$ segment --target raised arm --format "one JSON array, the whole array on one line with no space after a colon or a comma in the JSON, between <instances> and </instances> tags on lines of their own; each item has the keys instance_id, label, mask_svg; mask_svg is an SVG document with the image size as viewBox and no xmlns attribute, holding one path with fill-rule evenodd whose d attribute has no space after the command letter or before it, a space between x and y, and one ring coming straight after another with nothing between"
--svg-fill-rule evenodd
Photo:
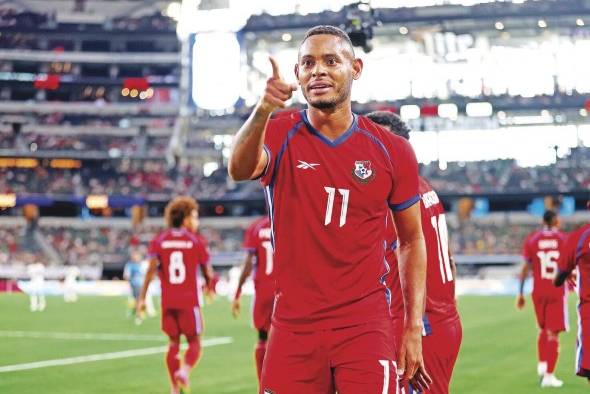
<instances>
[{"instance_id":1,"label":"raised arm","mask_svg":"<svg viewBox=\"0 0 590 394\"><path fill-rule=\"evenodd\" d=\"M268 162L269 158L263 147L266 127L272 112L279 108L284 108L287 102L291 97L293 92L297 89L296 85L286 83L282 78L276 61L271 57L269 57L273 72L272 77L268 78L264 94L248 119L242 126L234 138L228 166L228 171L231 178L237 181L253 179L261 175Z\"/></svg>"}]
</instances>

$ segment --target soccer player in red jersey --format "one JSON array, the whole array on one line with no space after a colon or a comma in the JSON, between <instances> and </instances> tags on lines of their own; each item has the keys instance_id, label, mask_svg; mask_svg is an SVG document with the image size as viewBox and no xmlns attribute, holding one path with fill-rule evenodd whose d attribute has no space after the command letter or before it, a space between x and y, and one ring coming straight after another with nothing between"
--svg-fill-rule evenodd
<instances>
[{"instance_id":1,"label":"soccer player in red jersey","mask_svg":"<svg viewBox=\"0 0 590 394\"><path fill-rule=\"evenodd\" d=\"M270 238L271 234L270 221L267 215L251 223L245 233L243 246L247 253L246 259L240 276L237 289L232 304L232 314L237 318L241 308L240 297L243 284L254 270L253 276L255 289L255 296L253 302L253 324L258 333L259 340L255 348L255 357L258 379L260 380L268 335L270 329L274 300L275 287L273 271L273 252Z\"/></svg>"},{"instance_id":2,"label":"soccer player in red jersey","mask_svg":"<svg viewBox=\"0 0 590 394\"><path fill-rule=\"evenodd\" d=\"M453 371L462 340L462 328L455 300L455 270L449 249L446 219L444 207L437 194L425 179L421 178L419 185L421 218L427 254L426 305L424 314L423 351L425 367L433 381L429 389L422 391L428 394L447 394ZM392 313L395 337L399 340L403 327L404 317L403 301L401 293L396 252L397 238L393 224L388 220L389 239L386 260L390 264L392 275L388 281L392 294ZM392 132L408 140L410 131L409 127L394 112L376 111L368 114L368 118ZM414 392L412 387L408 387L407 393Z\"/></svg>"},{"instance_id":3,"label":"soccer player in red jersey","mask_svg":"<svg viewBox=\"0 0 590 394\"><path fill-rule=\"evenodd\" d=\"M590 224L587 224L579 229L570 234L566 242L562 256L559 261L559 273L555 281L556 286L561 286L577 267L578 271L577 276L577 286L579 298L578 311L578 328L577 347L575 363L576 370L576 374L582 377L586 377L590 384Z\"/></svg>"},{"instance_id":4,"label":"soccer player in red jersey","mask_svg":"<svg viewBox=\"0 0 590 394\"><path fill-rule=\"evenodd\" d=\"M198 206L195 200L189 197L176 197L166 206L165 215L168 229L158 234L152 241L149 248L150 261L138 302L137 311L142 312L149 283L158 269L161 284L162 330L169 336L169 346L166 359L171 385L171 394L177 394L189 386L189 372L195 365L200 355L200 335L204 326L200 309L200 287L197 282L197 269L199 265L208 286L214 275L210 263L206 240L196 232L198 227ZM181 335L184 335L188 343L182 367L178 358Z\"/></svg>"},{"instance_id":5,"label":"soccer player in red jersey","mask_svg":"<svg viewBox=\"0 0 590 394\"><path fill-rule=\"evenodd\" d=\"M353 80L360 78L363 64L356 56L347 33L333 26L316 26L308 31L300 45L295 74L309 105L307 109L284 117L269 119L275 109L284 107L298 86L286 83L282 78L275 60L271 58L273 76L268 80L263 96L235 138L229 162L229 173L234 180L260 179L265 188L271 222L277 288L271 330L263 369L260 393L332 393L347 394L370 393L397 393L397 371L402 380L412 379L418 388L425 388L431 381L423 366L421 350L426 258L419 211L418 168L414 153L407 141L388 132L364 117L351 113L351 91ZM392 212L398 232L401 280L406 310L404 330L396 364L388 290L384 284L388 270L385 261L385 222Z\"/></svg>"},{"instance_id":6,"label":"soccer player in red jersey","mask_svg":"<svg viewBox=\"0 0 590 394\"><path fill-rule=\"evenodd\" d=\"M524 261L520 276L520 288L516 305L518 309L523 309L525 302L523 293L525 281L531 269L533 273L533 286L532 297L539 330L537 345L538 351L538 373L541 378L541 387L561 387L564 383L555 377L554 373L559 353L559 333L568 330L567 305L567 294L564 288L555 287L553 283L558 273L558 263L565 241L566 235L559 230L559 219L556 213L549 210L544 213L543 220L543 228L530 234L525 240L523 250Z\"/></svg>"}]
</instances>

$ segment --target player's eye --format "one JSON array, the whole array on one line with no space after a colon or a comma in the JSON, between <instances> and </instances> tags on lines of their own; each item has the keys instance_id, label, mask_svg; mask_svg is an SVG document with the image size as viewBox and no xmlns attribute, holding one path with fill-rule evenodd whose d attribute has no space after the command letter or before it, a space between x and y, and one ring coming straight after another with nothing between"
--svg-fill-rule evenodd
<instances>
[{"instance_id":1,"label":"player's eye","mask_svg":"<svg viewBox=\"0 0 590 394\"><path fill-rule=\"evenodd\" d=\"M302 64L304 67L308 67L312 66L313 62L312 61L308 59L309 60L304 60Z\"/></svg>"},{"instance_id":2,"label":"player's eye","mask_svg":"<svg viewBox=\"0 0 590 394\"><path fill-rule=\"evenodd\" d=\"M327 63L329 65L335 65L337 63L335 58L328 58Z\"/></svg>"}]
</instances>

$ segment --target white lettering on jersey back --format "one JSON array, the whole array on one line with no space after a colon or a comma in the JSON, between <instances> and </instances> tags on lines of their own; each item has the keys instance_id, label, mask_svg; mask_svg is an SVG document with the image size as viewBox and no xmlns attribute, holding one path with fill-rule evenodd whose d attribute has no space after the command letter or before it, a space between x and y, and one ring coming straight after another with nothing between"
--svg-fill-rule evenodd
<instances>
[{"instance_id":1,"label":"white lettering on jersey back","mask_svg":"<svg viewBox=\"0 0 590 394\"><path fill-rule=\"evenodd\" d=\"M260 239L270 239L271 235L271 229L269 228L262 228L261 230L260 228L258 235Z\"/></svg>"},{"instance_id":2,"label":"white lettering on jersey back","mask_svg":"<svg viewBox=\"0 0 590 394\"><path fill-rule=\"evenodd\" d=\"M434 205L439 204L440 201L438 196L435 191L429 191L421 196L422 200L426 209Z\"/></svg>"},{"instance_id":3,"label":"white lettering on jersey back","mask_svg":"<svg viewBox=\"0 0 590 394\"><path fill-rule=\"evenodd\" d=\"M165 249L189 249L193 247L193 243L192 241L172 240L162 241L162 248Z\"/></svg>"},{"instance_id":4,"label":"white lettering on jersey back","mask_svg":"<svg viewBox=\"0 0 590 394\"><path fill-rule=\"evenodd\" d=\"M558 241L555 239L546 239L544 240L539 240L538 245L539 249L558 249Z\"/></svg>"}]
</instances>

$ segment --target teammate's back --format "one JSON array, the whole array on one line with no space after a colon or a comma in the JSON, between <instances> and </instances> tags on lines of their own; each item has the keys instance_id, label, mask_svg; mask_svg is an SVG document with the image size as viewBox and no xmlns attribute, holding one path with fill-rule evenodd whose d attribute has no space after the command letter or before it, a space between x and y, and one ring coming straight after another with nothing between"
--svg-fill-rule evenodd
<instances>
[{"instance_id":1,"label":"teammate's back","mask_svg":"<svg viewBox=\"0 0 590 394\"><path fill-rule=\"evenodd\" d=\"M564 288L554 286L553 282L558 273L558 262L562 253L566 238L566 234L558 229L546 227L533 232L525 239L523 250L523 256L525 260L530 266L533 272L533 295L548 297L564 297Z\"/></svg>"},{"instance_id":2,"label":"teammate's back","mask_svg":"<svg viewBox=\"0 0 590 394\"><path fill-rule=\"evenodd\" d=\"M156 236L150 245L149 254L153 256L157 256L160 263L159 275L162 288L162 308L178 309L191 308L199 305L200 291L197 281L197 269L199 265L205 265L209 259L204 238L184 228L172 228L163 231Z\"/></svg>"}]
</instances>

